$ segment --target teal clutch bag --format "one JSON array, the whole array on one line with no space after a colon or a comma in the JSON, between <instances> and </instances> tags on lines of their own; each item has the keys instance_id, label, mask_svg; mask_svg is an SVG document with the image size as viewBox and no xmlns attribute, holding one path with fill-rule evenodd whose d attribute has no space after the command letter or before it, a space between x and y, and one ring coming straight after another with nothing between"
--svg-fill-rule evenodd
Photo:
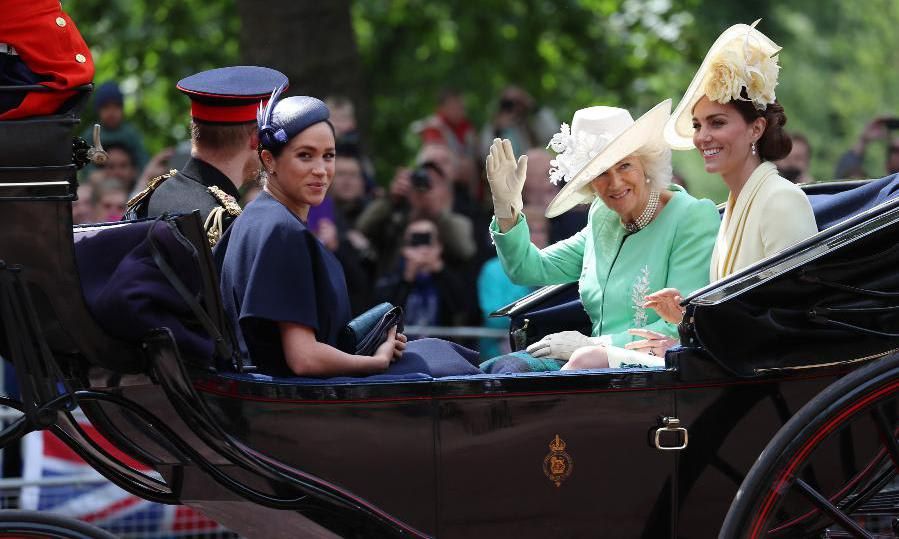
<instances>
[{"instance_id":1,"label":"teal clutch bag","mask_svg":"<svg viewBox=\"0 0 899 539\"><path fill-rule=\"evenodd\" d=\"M380 345L387 339L388 331L396 325L398 333L403 331L403 308L386 302L375 306L352 320L342 329L338 336L338 348L345 352L358 355L372 356Z\"/></svg>"}]
</instances>

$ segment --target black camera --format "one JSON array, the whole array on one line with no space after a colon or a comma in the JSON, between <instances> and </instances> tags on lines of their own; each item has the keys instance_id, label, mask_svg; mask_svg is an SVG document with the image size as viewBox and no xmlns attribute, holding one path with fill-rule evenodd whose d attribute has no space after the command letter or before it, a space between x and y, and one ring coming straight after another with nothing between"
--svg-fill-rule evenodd
<instances>
[{"instance_id":1,"label":"black camera","mask_svg":"<svg viewBox=\"0 0 899 539\"><path fill-rule=\"evenodd\" d=\"M518 107L518 103L514 100L509 98L502 98L499 103L499 107L501 111L506 112L512 112L516 111Z\"/></svg>"},{"instance_id":2,"label":"black camera","mask_svg":"<svg viewBox=\"0 0 899 539\"><path fill-rule=\"evenodd\" d=\"M431 232L413 232L410 237L407 243L410 246L424 246L431 245L432 239Z\"/></svg>"},{"instance_id":3,"label":"black camera","mask_svg":"<svg viewBox=\"0 0 899 539\"><path fill-rule=\"evenodd\" d=\"M425 161L417 166L411 173L410 180L412 187L419 191L428 191L431 187L431 180L429 170L432 170L442 177L444 177L443 171L434 161Z\"/></svg>"},{"instance_id":4,"label":"black camera","mask_svg":"<svg viewBox=\"0 0 899 539\"><path fill-rule=\"evenodd\" d=\"M410 177L410 181L413 187L414 188L419 191L428 191L431 187L431 183L429 173L427 169L420 166L413 170Z\"/></svg>"}]
</instances>

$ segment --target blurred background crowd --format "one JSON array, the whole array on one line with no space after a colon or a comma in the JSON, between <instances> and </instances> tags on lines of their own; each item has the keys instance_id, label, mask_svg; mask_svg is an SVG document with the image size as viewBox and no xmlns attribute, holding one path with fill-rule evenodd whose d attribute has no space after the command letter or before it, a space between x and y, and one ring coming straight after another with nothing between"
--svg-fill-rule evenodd
<instances>
[{"instance_id":1,"label":"blurred background crowd","mask_svg":"<svg viewBox=\"0 0 899 539\"><path fill-rule=\"evenodd\" d=\"M121 217L126 200L155 176L181 167L189 155L187 100L174 89L177 79L201 70L227 65L254 64L278 68L291 78L289 93L315 95L327 101L338 137L336 174L325 204L311 212L310 225L344 265L354 314L384 300L405 306L410 326L502 327L503 320L487 320L486 314L530 292L505 278L487 232L492 207L482 164L493 137L510 138L516 153L530 156L524 201L534 243L541 246L569 236L586 224L586 211L573 211L548 221L542 213L558 189L547 181L552 155L544 147L576 108L598 104L621 106L639 113L663 98L679 95L714 36L730 24L763 18L764 32L784 47L779 62L789 68L776 91L789 113L788 127L794 139L794 152L778 164L782 175L796 182L882 176L899 171L899 69L899 40L893 26L899 19L899 4L891 0L864 0L854 5L830 0L824 10L818 1L726 3L697 0L486 0L476 3L446 3L421 0L347 1L272 0L262 7L249 0L83 0L63 3L93 50L97 87L83 125L86 139L94 122L102 125L102 141L111 158L105 167L83 170L75 212L76 222L111 221ZM723 201L727 188L704 173L695 152L675 152L675 178L697 196ZM502 351L502 339L462 340L490 357ZM241 203L246 204L259 192L258 184L244 188Z\"/></svg>"}]
</instances>

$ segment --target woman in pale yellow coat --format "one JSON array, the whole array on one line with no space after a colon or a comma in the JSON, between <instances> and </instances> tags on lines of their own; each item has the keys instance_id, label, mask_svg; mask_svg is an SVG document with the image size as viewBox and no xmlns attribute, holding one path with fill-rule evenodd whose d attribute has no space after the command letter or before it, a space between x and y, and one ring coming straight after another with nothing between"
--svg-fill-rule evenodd
<instances>
[{"instance_id":1,"label":"woman in pale yellow coat","mask_svg":"<svg viewBox=\"0 0 899 539\"><path fill-rule=\"evenodd\" d=\"M784 129L786 116L774 93L779 69L776 54L781 49L752 25L738 24L726 30L713 45L681 101L664 128L665 139L673 149L697 149L702 155L707 172L719 174L730 191L710 263L710 281L714 282L772 255L815 234L817 229L812 209L805 194L793 183L779 176L773 162L789 154L792 144ZM676 342L662 335L642 330L633 330L648 340L629 343L625 348L646 352L659 358L647 358L645 354L635 354L629 361L640 364L660 363L665 350ZM647 296L645 307L654 308L665 321L676 323L682 319L681 291L667 288ZM604 351L583 349L572 357L567 368L592 368L608 366Z\"/></svg>"}]
</instances>

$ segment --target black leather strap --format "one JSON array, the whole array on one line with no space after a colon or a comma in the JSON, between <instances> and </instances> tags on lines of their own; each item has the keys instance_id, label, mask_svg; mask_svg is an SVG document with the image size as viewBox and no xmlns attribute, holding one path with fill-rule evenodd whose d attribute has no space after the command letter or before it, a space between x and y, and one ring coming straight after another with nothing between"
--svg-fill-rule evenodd
<instances>
[{"instance_id":1,"label":"black leather strap","mask_svg":"<svg viewBox=\"0 0 899 539\"><path fill-rule=\"evenodd\" d=\"M164 214L155 220L148 231L147 237L153 259L165 277L182 298L194 314L197 319L214 341L216 350L220 357L228 359L233 359L233 350L230 343L218 329L212 319L199 303L165 259L153 236L153 231L159 222L165 223L182 245L191 250L194 258L198 256L195 249L186 238L182 238L180 232L174 224L166 219L167 215Z\"/></svg>"}]
</instances>

